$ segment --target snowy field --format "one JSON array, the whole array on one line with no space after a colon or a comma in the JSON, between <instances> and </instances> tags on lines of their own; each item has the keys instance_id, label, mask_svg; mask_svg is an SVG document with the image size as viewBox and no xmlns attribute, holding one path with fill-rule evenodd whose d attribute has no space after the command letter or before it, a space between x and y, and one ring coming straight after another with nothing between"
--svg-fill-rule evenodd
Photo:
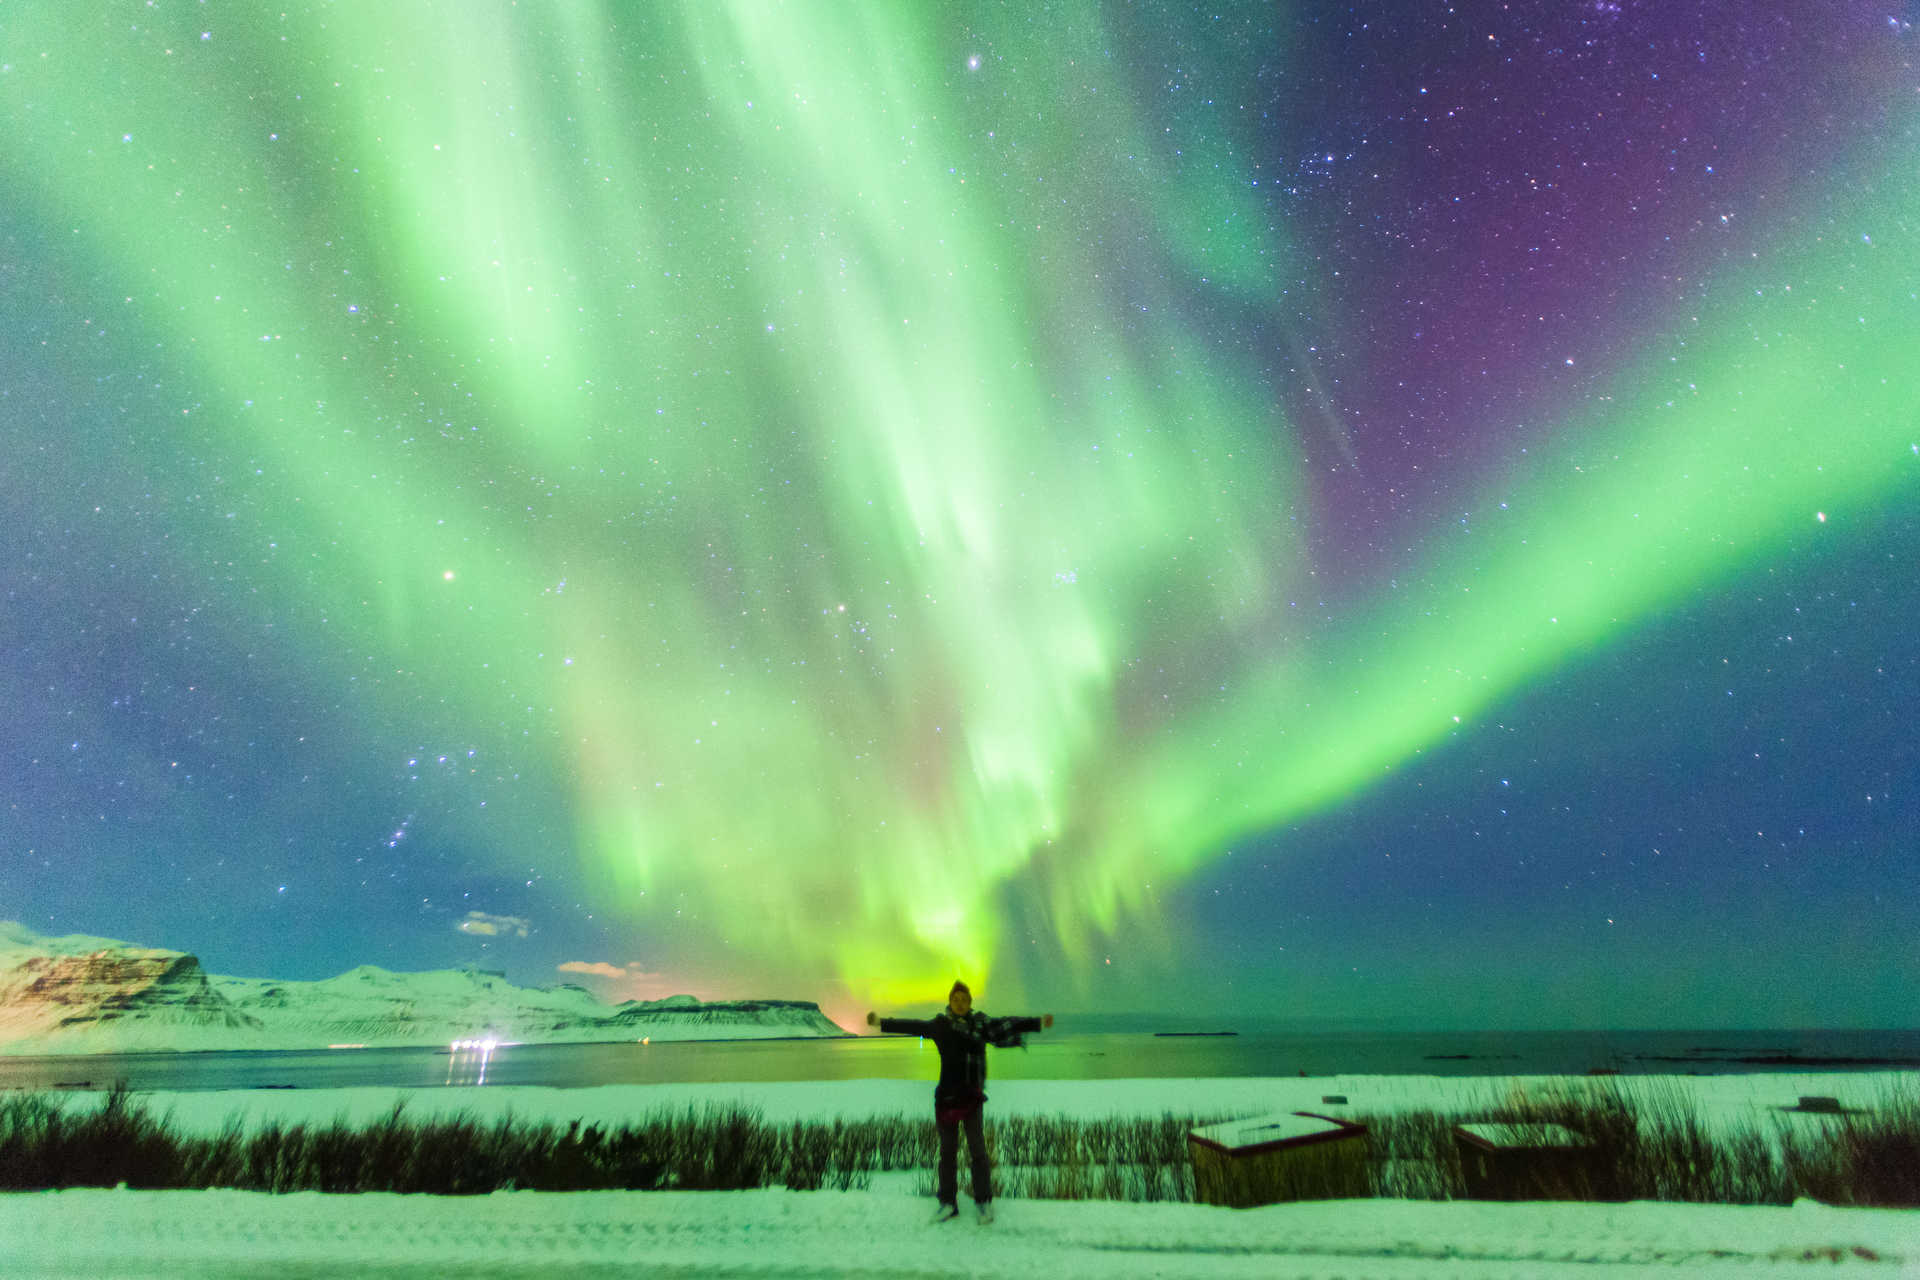
<instances>
[{"instance_id":1,"label":"snowy field","mask_svg":"<svg viewBox=\"0 0 1920 1280\"><path fill-rule=\"evenodd\" d=\"M1300 1110L1353 1115L1419 1110L1454 1110L1509 1100L1516 1095L1600 1085L1651 1101L1679 1097L1711 1124L1825 1123L1825 1118L1786 1111L1802 1096L1830 1096L1849 1109L1874 1109L1897 1091L1920 1091L1920 1073L1884 1071L1843 1073L1764 1073L1713 1076L1523 1077L1365 1076L1165 1078L1092 1080L989 1080L989 1118L998 1115L1062 1115L1078 1119L1213 1113L1240 1116ZM169 1114L181 1131L216 1131L227 1119L362 1123L378 1119L404 1096L412 1119L465 1112L487 1121L509 1113L520 1118L619 1124L651 1111L714 1104L752 1106L767 1122L930 1114L932 1080L887 1079L802 1082L675 1083L577 1088L495 1087L400 1090L392 1088L156 1092L139 1095L156 1117ZM1325 1103L1327 1096L1346 1097L1345 1105Z\"/></svg>"},{"instance_id":2,"label":"snowy field","mask_svg":"<svg viewBox=\"0 0 1920 1280\"><path fill-rule=\"evenodd\" d=\"M1332 1277L1808 1274L1841 1266L1854 1273L1920 1276L1920 1211L1841 1209L1805 1202L1789 1207L1348 1200L1229 1210L1197 1205L1005 1199L993 1224L930 1223L931 1201L914 1193L917 1174L879 1175L862 1191L500 1193L479 1197L77 1190L0 1196L0 1273L10 1277L475 1276L589 1275L766 1276ZM989 1115L1040 1114L1084 1118L1202 1112L1248 1115L1301 1109L1340 1114L1463 1108L1514 1094L1577 1086L1578 1080L1354 1076L1349 1078L998 1082ZM411 1092L408 1113L418 1118L464 1110L476 1115L620 1122L663 1108L741 1102L771 1121L925 1113L931 1088L919 1081L876 1080L817 1083L621 1086L595 1089L429 1090ZM1684 1096L1713 1125L1827 1124L1828 1118L1785 1110L1806 1094L1836 1097L1845 1108L1870 1108L1916 1079L1910 1072L1619 1078L1609 1083L1656 1097ZM373 1120L390 1109L400 1090L362 1089L155 1094L145 1100L181 1130L216 1129L225 1122Z\"/></svg>"}]
</instances>

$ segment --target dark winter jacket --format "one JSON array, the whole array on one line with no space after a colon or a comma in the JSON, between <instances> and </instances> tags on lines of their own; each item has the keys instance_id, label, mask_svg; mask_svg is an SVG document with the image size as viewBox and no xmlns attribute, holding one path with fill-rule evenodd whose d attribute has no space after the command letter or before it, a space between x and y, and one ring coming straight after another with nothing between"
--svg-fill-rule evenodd
<instances>
[{"instance_id":1,"label":"dark winter jacket","mask_svg":"<svg viewBox=\"0 0 1920 1280\"><path fill-rule=\"evenodd\" d=\"M958 1106L985 1100L986 1046L1011 1047L1020 1045L1024 1034L1043 1030L1042 1020L1036 1017L992 1018L975 1009L962 1018L945 1009L930 1020L882 1018L878 1027L883 1032L921 1035L934 1041L940 1055L941 1071L935 1091L936 1109Z\"/></svg>"}]
</instances>

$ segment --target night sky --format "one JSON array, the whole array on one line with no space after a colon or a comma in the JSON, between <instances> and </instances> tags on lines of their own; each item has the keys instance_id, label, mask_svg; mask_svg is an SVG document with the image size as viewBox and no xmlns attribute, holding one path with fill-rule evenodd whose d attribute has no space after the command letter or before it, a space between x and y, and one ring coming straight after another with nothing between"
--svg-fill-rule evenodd
<instances>
[{"instance_id":1,"label":"night sky","mask_svg":"<svg viewBox=\"0 0 1920 1280\"><path fill-rule=\"evenodd\" d=\"M529 985L578 980L604 995L815 998L834 1015L934 1002L960 974L993 1011L1144 1012L1440 1027L1920 1026L1920 71L1912 6L1835 0L1239 5L247 3L25 1L0 10L0 919L193 951L212 972L292 978L478 963Z\"/></svg>"}]
</instances>

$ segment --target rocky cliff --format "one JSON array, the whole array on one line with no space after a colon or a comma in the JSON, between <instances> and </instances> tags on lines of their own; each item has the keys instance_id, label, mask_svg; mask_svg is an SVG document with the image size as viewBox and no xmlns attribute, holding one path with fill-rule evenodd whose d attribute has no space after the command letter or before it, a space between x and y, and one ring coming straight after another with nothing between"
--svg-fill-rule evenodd
<instances>
[{"instance_id":1,"label":"rocky cliff","mask_svg":"<svg viewBox=\"0 0 1920 1280\"><path fill-rule=\"evenodd\" d=\"M168 1047L194 1032L243 1033L260 1031L262 1023L235 1009L209 982L196 956L157 949L117 947L75 955L30 956L0 974L0 1041L45 1041L43 1052L95 1052L110 1048L122 1051Z\"/></svg>"},{"instance_id":2,"label":"rocky cliff","mask_svg":"<svg viewBox=\"0 0 1920 1280\"><path fill-rule=\"evenodd\" d=\"M816 1003L778 1000L756 1000L701 1002L688 997L676 997L657 1002L626 1002L608 1021L609 1025L630 1029L637 1034L658 1037L652 1029L661 1026L689 1027L713 1027L748 1024L767 1029L773 1035L794 1035L845 1034L841 1028L827 1020Z\"/></svg>"}]
</instances>

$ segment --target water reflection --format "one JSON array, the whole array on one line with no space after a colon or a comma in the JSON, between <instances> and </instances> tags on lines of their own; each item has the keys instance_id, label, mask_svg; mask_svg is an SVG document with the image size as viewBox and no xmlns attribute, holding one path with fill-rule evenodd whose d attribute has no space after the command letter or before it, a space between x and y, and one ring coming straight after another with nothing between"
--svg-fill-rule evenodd
<instances>
[{"instance_id":1,"label":"water reflection","mask_svg":"<svg viewBox=\"0 0 1920 1280\"><path fill-rule=\"evenodd\" d=\"M448 1086L463 1085L485 1085L487 1069L496 1051L502 1047L502 1043L492 1039L454 1040L450 1048L447 1077L444 1084Z\"/></svg>"}]
</instances>

